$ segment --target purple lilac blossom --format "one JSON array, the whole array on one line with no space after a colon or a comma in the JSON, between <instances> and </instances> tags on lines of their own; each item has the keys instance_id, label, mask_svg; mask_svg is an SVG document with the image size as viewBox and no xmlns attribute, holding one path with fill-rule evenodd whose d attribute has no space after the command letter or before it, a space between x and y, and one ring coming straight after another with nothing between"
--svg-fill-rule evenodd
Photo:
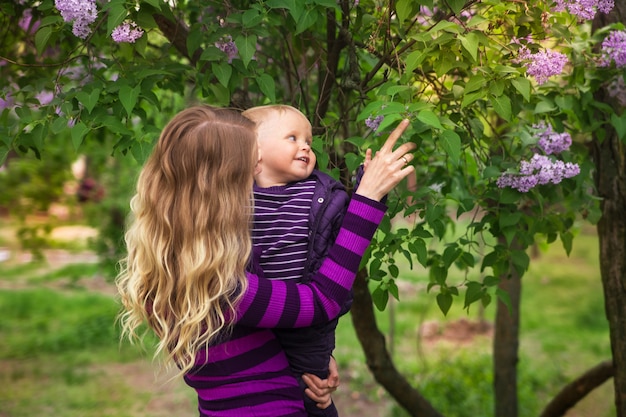
<instances>
[{"instance_id":1,"label":"purple lilac blossom","mask_svg":"<svg viewBox=\"0 0 626 417\"><path fill-rule=\"evenodd\" d=\"M384 116L380 115L379 115L374 118L373 120L371 116L369 116L365 121L366 126L372 130L372 131L376 131L379 127L381 122L384 120Z\"/></svg>"},{"instance_id":2,"label":"purple lilac blossom","mask_svg":"<svg viewBox=\"0 0 626 417\"><path fill-rule=\"evenodd\" d=\"M614 0L556 0L556 5L553 10L557 12L566 11L577 16L581 19L586 20L590 20L594 18L597 10L603 13L608 13L614 8Z\"/></svg>"},{"instance_id":3,"label":"purple lilac blossom","mask_svg":"<svg viewBox=\"0 0 626 417\"><path fill-rule=\"evenodd\" d=\"M54 94L52 92L48 91L41 91L35 96L42 106L48 105L53 99L54 98Z\"/></svg>"},{"instance_id":4,"label":"purple lilac blossom","mask_svg":"<svg viewBox=\"0 0 626 417\"><path fill-rule=\"evenodd\" d=\"M496 183L499 188L511 187L521 192L526 192L538 185L553 184L559 184L563 179L574 177L580 173L580 168L578 164L552 159L546 155L534 154L530 161L521 161L519 170L519 174L504 173L497 179Z\"/></svg>"},{"instance_id":5,"label":"purple lilac blossom","mask_svg":"<svg viewBox=\"0 0 626 417\"><path fill-rule=\"evenodd\" d=\"M234 41L232 41L232 37L229 35L223 40L221 40L215 43L215 46L222 51L227 54L228 59L228 63L231 63L233 59L238 57L238 49Z\"/></svg>"},{"instance_id":6,"label":"purple lilac blossom","mask_svg":"<svg viewBox=\"0 0 626 417\"><path fill-rule=\"evenodd\" d=\"M32 19L32 9L25 9L21 18L18 23L18 26L24 31L28 33L35 33L40 25L40 21L37 21L31 25Z\"/></svg>"},{"instance_id":7,"label":"purple lilac blossom","mask_svg":"<svg viewBox=\"0 0 626 417\"><path fill-rule=\"evenodd\" d=\"M526 46L521 46L518 57L514 62L524 62L529 75L534 77L539 85L544 84L550 76L558 75L562 73L564 67L568 60L567 56L561 53L547 49L533 54L529 50Z\"/></svg>"},{"instance_id":8,"label":"purple lilac blossom","mask_svg":"<svg viewBox=\"0 0 626 417\"><path fill-rule=\"evenodd\" d=\"M131 22L125 22L113 29L111 36L114 41L118 43L124 42L133 43L143 35L144 31L140 28L138 28L135 22L129 21Z\"/></svg>"},{"instance_id":9,"label":"purple lilac blossom","mask_svg":"<svg viewBox=\"0 0 626 417\"><path fill-rule=\"evenodd\" d=\"M542 150L548 155L553 154L557 154L568 150L572 143L571 135L567 132L559 133L554 131L551 125L548 125L543 121L532 126L533 128L539 130L538 134L539 138L537 143Z\"/></svg>"},{"instance_id":10,"label":"purple lilac blossom","mask_svg":"<svg viewBox=\"0 0 626 417\"><path fill-rule=\"evenodd\" d=\"M10 92L9 91L4 98L0 97L0 111L1 111L7 108L11 109L15 106L15 102L14 98Z\"/></svg>"},{"instance_id":11,"label":"purple lilac blossom","mask_svg":"<svg viewBox=\"0 0 626 417\"><path fill-rule=\"evenodd\" d=\"M626 30L616 31L611 32L603 41L601 47L601 56L599 65L603 67L610 66L613 61L617 68L621 68L626 67Z\"/></svg>"},{"instance_id":12,"label":"purple lilac blossom","mask_svg":"<svg viewBox=\"0 0 626 417\"><path fill-rule=\"evenodd\" d=\"M55 6L59 11L65 22L73 22L73 30L74 35L84 40L91 32L89 25L95 21L97 16L96 0L55 0Z\"/></svg>"}]
</instances>

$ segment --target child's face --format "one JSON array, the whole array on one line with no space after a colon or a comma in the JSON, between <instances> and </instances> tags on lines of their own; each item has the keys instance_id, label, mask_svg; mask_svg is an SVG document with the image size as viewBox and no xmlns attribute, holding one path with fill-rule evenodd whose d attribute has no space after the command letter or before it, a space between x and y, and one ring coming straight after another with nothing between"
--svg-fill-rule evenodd
<instances>
[{"instance_id":1,"label":"child's face","mask_svg":"<svg viewBox=\"0 0 626 417\"><path fill-rule=\"evenodd\" d=\"M258 185L264 187L282 185L307 178L313 170L316 162L316 156L311 149L312 135L312 130L310 122L300 114L289 111L283 113L274 112L257 127L257 135L260 153L260 163L262 170L255 178Z\"/></svg>"}]
</instances>

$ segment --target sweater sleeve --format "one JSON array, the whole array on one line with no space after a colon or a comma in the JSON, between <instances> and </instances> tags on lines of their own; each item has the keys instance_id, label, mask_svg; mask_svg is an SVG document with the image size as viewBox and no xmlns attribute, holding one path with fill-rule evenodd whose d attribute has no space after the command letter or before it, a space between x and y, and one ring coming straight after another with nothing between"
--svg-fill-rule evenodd
<instances>
[{"instance_id":1,"label":"sweater sleeve","mask_svg":"<svg viewBox=\"0 0 626 417\"><path fill-rule=\"evenodd\" d=\"M306 284L289 281L269 280L261 278L254 274L248 274L249 285L240 302L237 313L237 323L246 326L268 328L282 328L303 327L325 322L338 316L342 306L348 297L362 258L386 210L386 206L379 202L354 194L349 205L337 238L317 273Z\"/></svg>"}]
</instances>

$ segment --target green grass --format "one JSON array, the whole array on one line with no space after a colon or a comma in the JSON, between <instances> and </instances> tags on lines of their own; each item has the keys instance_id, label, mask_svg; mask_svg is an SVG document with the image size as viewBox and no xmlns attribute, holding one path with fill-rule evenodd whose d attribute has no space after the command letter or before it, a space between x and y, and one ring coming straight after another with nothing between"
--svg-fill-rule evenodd
<instances>
[{"instance_id":1,"label":"green grass","mask_svg":"<svg viewBox=\"0 0 626 417\"><path fill-rule=\"evenodd\" d=\"M82 284L98 277L98 267L93 264L73 264L50 270L45 264L0 264L0 303L0 414L10 416L53 415L63 417L157 417L169 415L195 415L194 393L181 382L166 387L155 381L149 353L119 341L115 320L118 307L112 295L92 291ZM568 258L558 242L540 250L523 282L519 383L520 417L536 416L558 389L581 372L610 357L608 325L604 315L603 298L597 259L597 240L594 234L582 234L575 239L573 253ZM487 337L477 338L472 343L458 346L453 343L432 344L417 336L422 323L438 322L441 329L461 319L476 321L481 317L492 321L495 303L482 312L476 306L465 312L460 302L455 304L446 318L438 309L434 295L425 292L426 273L422 270L411 271L404 266L400 280L410 284L401 286L400 303L392 302L386 311L376 313L382 332L393 337L393 351L397 368L447 417L492 416L491 340ZM337 333L337 358L343 383L340 391L353 403L356 395L372 402L391 401L388 395L377 386L367 368L349 317L341 318ZM614 417L612 383L607 383L576 408L577 417ZM406 416L401 409L391 405L388 417ZM140 375L149 375L141 384L135 381ZM174 394L174 403L162 404Z\"/></svg>"}]
</instances>

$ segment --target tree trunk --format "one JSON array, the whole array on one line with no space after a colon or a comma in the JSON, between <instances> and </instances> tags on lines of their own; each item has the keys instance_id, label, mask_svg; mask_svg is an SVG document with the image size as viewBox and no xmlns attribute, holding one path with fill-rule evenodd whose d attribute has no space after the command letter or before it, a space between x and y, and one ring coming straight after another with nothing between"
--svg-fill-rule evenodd
<instances>
[{"instance_id":1,"label":"tree trunk","mask_svg":"<svg viewBox=\"0 0 626 417\"><path fill-rule=\"evenodd\" d=\"M602 199L601 204L602 216L597 226L600 250L600 267L605 299L605 311L609 323L611 346L614 365L615 404L619 417L626 417L626 218L624 214L626 210L626 151L623 143L613 129L608 129L606 139L595 141L594 157L597 169L596 174L596 182L599 194Z\"/></svg>"},{"instance_id":2,"label":"tree trunk","mask_svg":"<svg viewBox=\"0 0 626 417\"><path fill-rule=\"evenodd\" d=\"M367 364L374 377L405 410L413 417L443 417L419 392L410 385L405 377L396 369L387 349L384 336L378 329L373 309L373 303L366 280L366 271L362 270L358 273L354 286L354 299L351 309L352 320L357 335L366 357Z\"/></svg>"},{"instance_id":3,"label":"tree trunk","mask_svg":"<svg viewBox=\"0 0 626 417\"><path fill-rule=\"evenodd\" d=\"M519 325L521 290L521 279L515 268L511 268L509 276L502 276L499 288L507 293L510 299L511 309L501 301L497 302L494 334L493 347L494 385L494 417L518 417L517 372L519 341Z\"/></svg>"},{"instance_id":4,"label":"tree trunk","mask_svg":"<svg viewBox=\"0 0 626 417\"><path fill-rule=\"evenodd\" d=\"M615 403L618 417L626 417L626 215L626 149L624 141L620 140L616 132L607 121L603 132L594 132L593 150L592 154L596 168L595 181L601 201L602 216L597 227L599 242L599 251L600 267L605 299L605 311L609 323L611 347L613 358ZM614 11L607 15L598 13L593 23L595 29L616 22L626 23L626 1L615 1ZM595 95L596 100L609 104L615 109L620 109L619 103L610 97L607 90L603 89Z\"/></svg>"}]
</instances>

